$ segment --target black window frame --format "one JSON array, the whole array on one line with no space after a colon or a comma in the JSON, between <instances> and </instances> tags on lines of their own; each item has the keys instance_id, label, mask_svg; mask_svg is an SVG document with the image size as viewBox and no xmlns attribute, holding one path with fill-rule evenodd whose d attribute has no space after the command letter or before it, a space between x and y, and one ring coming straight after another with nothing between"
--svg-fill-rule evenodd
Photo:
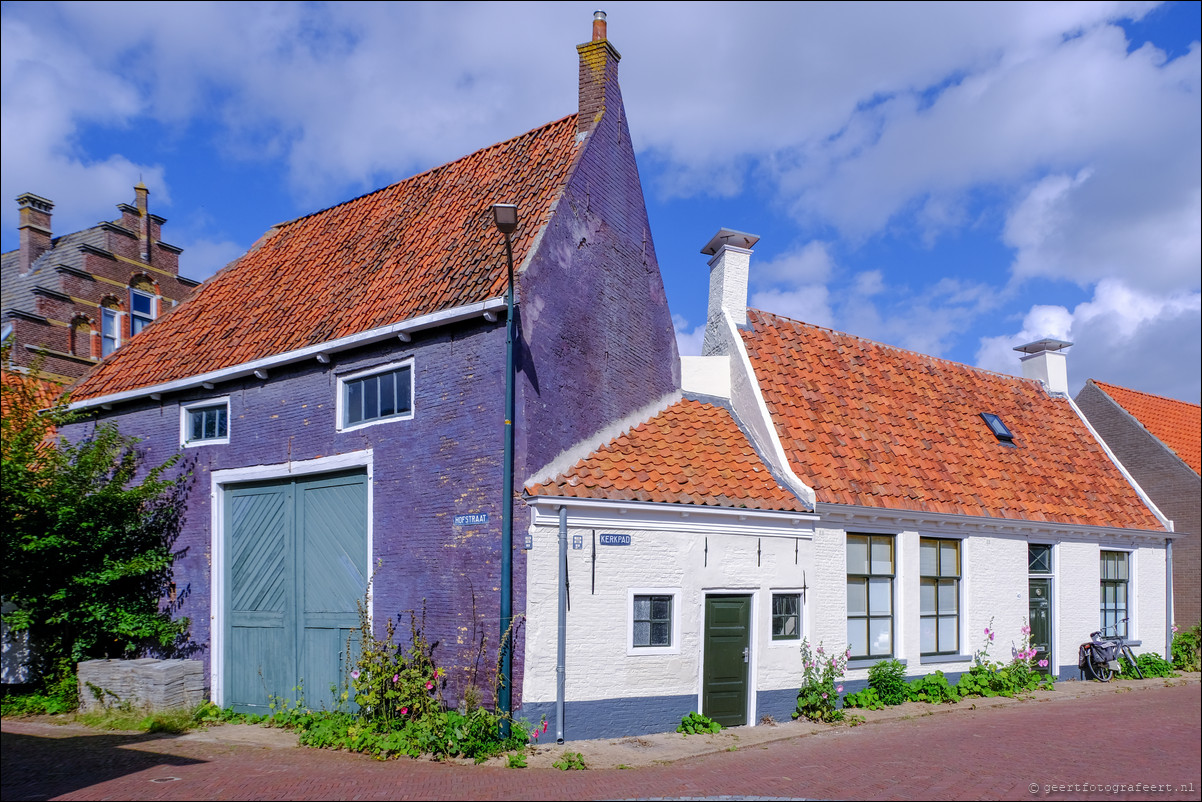
<instances>
[{"instance_id":1,"label":"black window frame","mask_svg":"<svg viewBox=\"0 0 1202 802\"><path fill-rule=\"evenodd\" d=\"M649 593L632 595L631 614L632 618L631 639L631 646L636 649L649 648L661 649L673 647L674 598L672 594ZM639 600L648 600L648 614L646 618L639 617ZM661 643L655 642L656 625L662 625L660 631L664 633L666 642ZM656 616L656 603L666 603L666 616ZM640 624L646 624L646 642L640 642Z\"/></svg>"},{"instance_id":2,"label":"black window frame","mask_svg":"<svg viewBox=\"0 0 1202 802\"><path fill-rule=\"evenodd\" d=\"M771 640L776 641L801 641L801 594L797 592L773 592L771 596ZM793 601L793 607L792 611L782 611L778 609L778 601ZM784 632L788 619L794 619L794 632L790 634Z\"/></svg>"}]
</instances>

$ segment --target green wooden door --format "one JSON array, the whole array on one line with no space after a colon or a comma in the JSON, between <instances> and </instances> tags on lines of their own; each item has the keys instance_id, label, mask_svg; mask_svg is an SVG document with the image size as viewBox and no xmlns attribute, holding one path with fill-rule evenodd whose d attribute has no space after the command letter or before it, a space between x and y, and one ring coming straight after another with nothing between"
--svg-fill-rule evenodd
<instances>
[{"instance_id":1,"label":"green wooden door","mask_svg":"<svg viewBox=\"0 0 1202 802\"><path fill-rule=\"evenodd\" d=\"M747 724L748 679L750 638L750 616L751 600L749 596L706 596L705 619L702 713L725 726L738 726Z\"/></svg>"},{"instance_id":2,"label":"green wooden door","mask_svg":"<svg viewBox=\"0 0 1202 802\"><path fill-rule=\"evenodd\" d=\"M345 681L348 640L354 637L358 620L356 603L364 599L368 566L366 476L359 474L316 477L233 487L226 490L225 518L226 578L226 704L247 712L268 712L272 698L304 703L313 709L332 708Z\"/></svg>"},{"instance_id":3,"label":"green wooden door","mask_svg":"<svg viewBox=\"0 0 1202 802\"><path fill-rule=\"evenodd\" d=\"M1029 619L1031 630L1032 648L1036 649L1036 670L1045 673L1050 673L1053 667L1051 650L1052 642L1052 626L1050 597L1051 580L1042 578L1029 578ZM1047 661L1046 667L1038 667L1038 661Z\"/></svg>"}]
</instances>

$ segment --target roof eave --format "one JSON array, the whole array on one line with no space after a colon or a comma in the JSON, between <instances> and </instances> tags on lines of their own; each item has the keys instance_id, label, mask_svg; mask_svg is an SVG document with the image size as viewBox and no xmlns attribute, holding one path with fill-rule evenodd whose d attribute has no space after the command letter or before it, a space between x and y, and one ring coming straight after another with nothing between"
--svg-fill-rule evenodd
<instances>
[{"instance_id":1,"label":"roof eave","mask_svg":"<svg viewBox=\"0 0 1202 802\"><path fill-rule=\"evenodd\" d=\"M263 371L379 342L424 330L452 324L495 313L506 308L504 297L489 299L425 315L329 341L205 373L119 392L77 400L68 405L68 410L77 411L109 406L158 394L165 394L252 376L258 371Z\"/></svg>"}]
</instances>

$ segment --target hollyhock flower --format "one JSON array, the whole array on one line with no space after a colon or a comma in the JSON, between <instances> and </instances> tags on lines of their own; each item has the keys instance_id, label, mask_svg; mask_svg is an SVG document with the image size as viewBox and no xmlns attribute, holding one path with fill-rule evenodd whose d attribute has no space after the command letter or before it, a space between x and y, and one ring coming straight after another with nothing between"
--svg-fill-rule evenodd
<instances>
[{"instance_id":1,"label":"hollyhock flower","mask_svg":"<svg viewBox=\"0 0 1202 802\"><path fill-rule=\"evenodd\" d=\"M394 674L393 678L392 679L393 683L397 683L399 680L399 674Z\"/></svg>"},{"instance_id":2,"label":"hollyhock flower","mask_svg":"<svg viewBox=\"0 0 1202 802\"><path fill-rule=\"evenodd\" d=\"M1031 634L1031 627L1028 625L1023 625L1020 630L1023 635L1027 635Z\"/></svg>"},{"instance_id":3,"label":"hollyhock flower","mask_svg":"<svg viewBox=\"0 0 1202 802\"><path fill-rule=\"evenodd\" d=\"M1039 667L1042 668L1046 668L1048 665L1048 660L1044 659L1038 662Z\"/></svg>"},{"instance_id":4,"label":"hollyhock flower","mask_svg":"<svg viewBox=\"0 0 1202 802\"><path fill-rule=\"evenodd\" d=\"M407 706L406 707L402 707L400 711L401 715L408 715L409 710Z\"/></svg>"},{"instance_id":5,"label":"hollyhock flower","mask_svg":"<svg viewBox=\"0 0 1202 802\"><path fill-rule=\"evenodd\" d=\"M828 699L828 694L824 692L822 695L823 700L824 699Z\"/></svg>"},{"instance_id":6,"label":"hollyhock flower","mask_svg":"<svg viewBox=\"0 0 1202 802\"><path fill-rule=\"evenodd\" d=\"M433 687L433 683L428 681L425 686L427 690L432 690L434 686Z\"/></svg>"},{"instance_id":7,"label":"hollyhock flower","mask_svg":"<svg viewBox=\"0 0 1202 802\"><path fill-rule=\"evenodd\" d=\"M843 693L844 689L844 685L838 685L835 690L839 693Z\"/></svg>"},{"instance_id":8,"label":"hollyhock flower","mask_svg":"<svg viewBox=\"0 0 1202 802\"><path fill-rule=\"evenodd\" d=\"M350 673L353 679L358 679L360 675L360 673L358 670L354 670Z\"/></svg>"}]
</instances>

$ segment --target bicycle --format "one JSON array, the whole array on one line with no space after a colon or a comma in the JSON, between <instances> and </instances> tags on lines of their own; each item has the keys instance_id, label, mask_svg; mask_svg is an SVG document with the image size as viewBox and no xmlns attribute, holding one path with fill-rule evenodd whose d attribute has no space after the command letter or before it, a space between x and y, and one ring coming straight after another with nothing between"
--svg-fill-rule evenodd
<instances>
[{"instance_id":1,"label":"bicycle","mask_svg":"<svg viewBox=\"0 0 1202 802\"><path fill-rule=\"evenodd\" d=\"M1115 672L1121 671L1119 656L1126 656L1138 677L1144 679L1135 656L1125 638L1117 634L1117 625L1125 623L1129 620L1126 618L1098 631L1090 633L1090 641L1079 646L1079 667L1083 674L1088 673L1093 679L1104 683L1110 681ZM1106 632L1113 629L1116 634L1112 637L1107 637Z\"/></svg>"}]
</instances>

